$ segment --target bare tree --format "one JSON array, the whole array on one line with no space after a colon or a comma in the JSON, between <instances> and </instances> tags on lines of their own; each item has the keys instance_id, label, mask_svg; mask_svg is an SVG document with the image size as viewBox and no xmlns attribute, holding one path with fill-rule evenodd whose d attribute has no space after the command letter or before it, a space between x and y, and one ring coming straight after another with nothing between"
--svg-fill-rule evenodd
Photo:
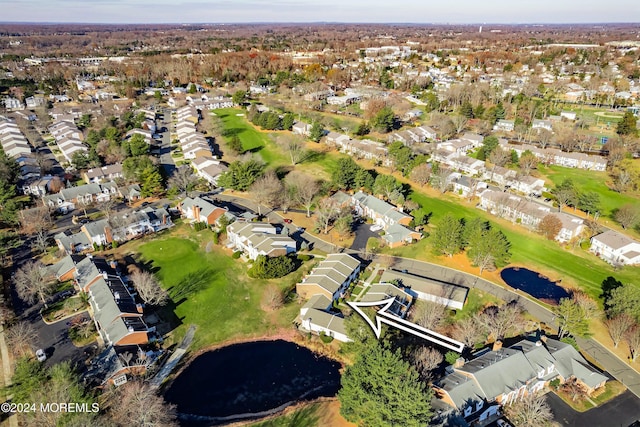
<instances>
[{"instance_id":1,"label":"bare tree","mask_svg":"<svg viewBox=\"0 0 640 427\"><path fill-rule=\"evenodd\" d=\"M286 176L286 180L292 190L293 196L295 201L306 209L306 216L311 217L311 207L312 207L320 189L318 182L314 177L295 171Z\"/></svg>"},{"instance_id":2,"label":"bare tree","mask_svg":"<svg viewBox=\"0 0 640 427\"><path fill-rule=\"evenodd\" d=\"M284 303L284 297L282 292L275 284L270 284L265 287L261 301L261 308L265 311L274 311L282 307Z\"/></svg>"},{"instance_id":3,"label":"bare tree","mask_svg":"<svg viewBox=\"0 0 640 427\"><path fill-rule=\"evenodd\" d=\"M538 142L541 148L544 149L549 145L551 139L552 133L552 132L546 129L540 129L538 133Z\"/></svg>"},{"instance_id":4,"label":"bare tree","mask_svg":"<svg viewBox=\"0 0 640 427\"><path fill-rule=\"evenodd\" d=\"M539 396L531 393L524 396L512 404L504 407L506 415L520 427L538 427L546 424L554 418L550 408L543 395Z\"/></svg>"},{"instance_id":5,"label":"bare tree","mask_svg":"<svg viewBox=\"0 0 640 427\"><path fill-rule=\"evenodd\" d=\"M624 338L627 331L635 325L635 321L632 317L625 313L623 313L605 321L606 326L615 348L617 348L620 342Z\"/></svg>"},{"instance_id":6,"label":"bare tree","mask_svg":"<svg viewBox=\"0 0 640 427\"><path fill-rule=\"evenodd\" d=\"M500 166L500 167L504 166L511 157L510 153L506 150L505 150L498 146L491 152L488 159L490 163L496 166Z\"/></svg>"},{"instance_id":7,"label":"bare tree","mask_svg":"<svg viewBox=\"0 0 640 427\"><path fill-rule=\"evenodd\" d=\"M467 127L468 123L468 118L462 115L456 115L452 117L451 118L451 122L452 122L456 132L458 134L462 133Z\"/></svg>"},{"instance_id":8,"label":"bare tree","mask_svg":"<svg viewBox=\"0 0 640 427\"><path fill-rule=\"evenodd\" d=\"M29 354L34 350L31 347L38 337L38 335L34 327L28 321L20 321L9 328L6 335L7 339L7 343L14 353L15 355L20 357Z\"/></svg>"},{"instance_id":9,"label":"bare tree","mask_svg":"<svg viewBox=\"0 0 640 427\"><path fill-rule=\"evenodd\" d=\"M46 298L52 291L52 282L47 275L44 265L39 261L29 261L16 271L14 278L14 282L16 286L16 292L20 298L30 304L32 304L39 300L46 305Z\"/></svg>"},{"instance_id":10,"label":"bare tree","mask_svg":"<svg viewBox=\"0 0 640 427\"><path fill-rule=\"evenodd\" d=\"M44 254L48 245L47 241L51 224L51 219L48 207L41 206L31 209L27 209L20 211L19 219L21 224L22 230L25 234L33 235L34 239L34 247Z\"/></svg>"},{"instance_id":11,"label":"bare tree","mask_svg":"<svg viewBox=\"0 0 640 427\"><path fill-rule=\"evenodd\" d=\"M304 141L300 136L292 134L284 134L277 137L277 142L289 155L292 167L294 166L302 161L306 156L305 144Z\"/></svg>"},{"instance_id":12,"label":"bare tree","mask_svg":"<svg viewBox=\"0 0 640 427\"><path fill-rule=\"evenodd\" d=\"M640 325L635 325L627 331L624 338L629 347L632 362L635 362L640 354Z\"/></svg>"},{"instance_id":13,"label":"bare tree","mask_svg":"<svg viewBox=\"0 0 640 427\"><path fill-rule=\"evenodd\" d=\"M600 316L600 311L597 302L591 298L588 294L583 291L573 291L572 296L573 299L580 308L585 319L594 319Z\"/></svg>"},{"instance_id":14,"label":"bare tree","mask_svg":"<svg viewBox=\"0 0 640 427\"><path fill-rule=\"evenodd\" d=\"M614 214L614 219L625 229L634 227L636 223L640 220L640 210L636 205L626 204L617 209Z\"/></svg>"},{"instance_id":15,"label":"bare tree","mask_svg":"<svg viewBox=\"0 0 640 427\"><path fill-rule=\"evenodd\" d=\"M103 199L95 203L96 208L103 213L104 217L108 220L112 219L112 215L115 207L120 201L114 197L110 197L107 199Z\"/></svg>"},{"instance_id":16,"label":"bare tree","mask_svg":"<svg viewBox=\"0 0 640 427\"><path fill-rule=\"evenodd\" d=\"M519 331L523 329L523 325L522 310L521 306L514 301L499 307L495 306L486 307L478 319L479 324L483 326L488 334L492 336L496 340L502 340L509 331Z\"/></svg>"},{"instance_id":17,"label":"bare tree","mask_svg":"<svg viewBox=\"0 0 640 427\"><path fill-rule=\"evenodd\" d=\"M438 367L442 362L444 358L441 352L432 348L423 346L418 349L414 352L413 357L414 363L420 373L422 374L423 378L429 378L432 371Z\"/></svg>"},{"instance_id":18,"label":"bare tree","mask_svg":"<svg viewBox=\"0 0 640 427\"><path fill-rule=\"evenodd\" d=\"M455 339L463 343L470 348L474 348L475 344L482 338L482 327L475 316L462 319L455 324L452 334Z\"/></svg>"},{"instance_id":19,"label":"bare tree","mask_svg":"<svg viewBox=\"0 0 640 427\"><path fill-rule=\"evenodd\" d=\"M536 168L539 161L537 157L533 154L528 153L524 153L520 158L518 163L521 170L522 174L526 176L530 175L531 171Z\"/></svg>"},{"instance_id":20,"label":"bare tree","mask_svg":"<svg viewBox=\"0 0 640 427\"><path fill-rule=\"evenodd\" d=\"M193 173L193 169L188 165L184 165L180 167L175 169L167 182L168 188L173 188L177 190L180 195L185 194L188 198L189 194L189 190L194 186L197 181L197 176Z\"/></svg>"},{"instance_id":21,"label":"bare tree","mask_svg":"<svg viewBox=\"0 0 640 427\"><path fill-rule=\"evenodd\" d=\"M572 401L577 401L585 398L588 394L586 387L580 382L575 378L573 377L564 382L560 388L564 392L571 397Z\"/></svg>"},{"instance_id":22,"label":"bare tree","mask_svg":"<svg viewBox=\"0 0 640 427\"><path fill-rule=\"evenodd\" d=\"M444 166L440 165L437 169L437 171L432 175L431 180L431 185L442 193L446 192L450 185L449 178L451 175L452 171Z\"/></svg>"},{"instance_id":23,"label":"bare tree","mask_svg":"<svg viewBox=\"0 0 640 427\"><path fill-rule=\"evenodd\" d=\"M169 404L160 396L155 393L148 384L137 381L131 381L115 389L109 400L109 418L118 425L129 425L163 427L170 427L177 426L176 420L175 405Z\"/></svg>"},{"instance_id":24,"label":"bare tree","mask_svg":"<svg viewBox=\"0 0 640 427\"><path fill-rule=\"evenodd\" d=\"M410 178L417 183L422 187L429 182L431 175L431 168L427 163L423 163L413 168L410 174Z\"/></svg>"},{"instance_id":25,"label":"bare tree","mask_svg":"<svg viewBox=\"0 0 640 427\"><path fill-rule=\"evenodd\" d=\"M136 269L130 276L131 281L133 282L138 293L142 300L147 304L154 306L163 306L168 302L169 298L167 291L162 288L153 275L149 272Z\"/></svg>"},{"instance_id":26,"label":"bare tree","mask_svg":"<svg viewBox=\"0 0 640 427\"><path fill-rule=\"evenodd\" d=\"M439 329L446 315L446 308L441 304L430 301L421 301L416 307L413 313L414 322L425 328L432 330L436 330Z\"/></svg>"},{"instance_id":27,"label":"bare tree","mask_svg":"<svg viewBox=\"0 0 640 427\"><path fill-rule=\"evenodd\" d=\"M261 177L254 182L251 187L250 190L255 201L258 206L258 214L261 215L261 205L265 205L273 210L278 204L284 188L282 183L278 178L274 171L268 171Z\"/></svg>"},{"instance_id":28,"label":"bare tree","mask_svg":"<svg viewBox=\"0 0 640 427\"><path fill-rule=\"evenodd\" d=\"M318 228L322 229L324 234L328 234L329 227L332 221L336 218L340 211L339 208L332 198L324 198L319 201L317 208L315 212L316 218L316 223Z\"/></svg>"}]
</instances>

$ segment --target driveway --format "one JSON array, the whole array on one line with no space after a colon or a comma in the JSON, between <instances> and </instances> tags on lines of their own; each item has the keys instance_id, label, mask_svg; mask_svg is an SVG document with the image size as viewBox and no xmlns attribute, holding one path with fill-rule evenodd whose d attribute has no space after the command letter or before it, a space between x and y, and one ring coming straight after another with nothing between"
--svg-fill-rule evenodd
<instances>
[{"instance_id":1,"label":"driveway","mask_svg":"<svg viewBox=\"0 0 640 427\"><path fill-rule=\"evenodd\" d=\"M554 416L554 420L563 426L567 426L584 427L584 426L595 427L599 426L606 427L627 427L636 420L640 418L640 399L628 390L621 395L598 407L582 413L575 411L565 403L554 393L547 393L547 401L551 407Z\"/></svg>"},{"instance_id":2,"label":"driveway","mask_svg":"<svg viewBox=\"0 0 640 427\"><path fill-rule=\"evenodd\" d=\"M355 237L353 243L350 248L354 250L363 251L366 249L366 244L369 238L373 237L376 238L380 237L378 233L371 231L370 227L373 225L371 224L357 222L354 228Z\"/></svg>"}]
</instances>

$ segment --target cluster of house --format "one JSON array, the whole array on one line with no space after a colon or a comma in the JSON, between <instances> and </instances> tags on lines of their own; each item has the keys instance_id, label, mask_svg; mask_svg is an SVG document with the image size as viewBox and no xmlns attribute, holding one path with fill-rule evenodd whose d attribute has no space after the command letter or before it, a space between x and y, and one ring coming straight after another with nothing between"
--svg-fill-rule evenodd
<instances>
[{"instance_id":1,"label":"cluster of house","mask_svg":"<svg viewBox=\"0 0 640 427\"><path fill-rule=\"evenodd\" d=\"M195 106L186 106L176 110L176 125L175 130L179 140L181 149L185 159L191 159L191 165L195 170L197 175L204 179L212 185L216 185L217 181L221 174L227 170L227 166L223 163L213 154L211 146L203 134L197 131L196 126L200 118L200 114L198 110Z\"/></svg>"},{"instance_id":2,"label":"cluster of house","mask_svg":"<svg viewBox=\"0 0 640 427\"><path fill-rule=\"evenodd\" d=\"M509 193L485 189L479 196L479 202L478 207L494 215L534 228L538 227L541 221L548 215L552 215L559 219L562 225L560 230L555 239L561 242L567 242L581 234L584 228L584 219L570 215L563 212L553 212L550 206L528 200L520 196Z\"/></svg>"},{"instance_id":3,"label":"cluster of house","mask_svg":"<svg viewBox=\"0 0 640 427\"><path fill-rule=\"evenodd\" d=\"M43 196L42 201L44 205L52 210L55 210L65 214L79 207L87 206L95 203L99 203L123 196L115 182L91 183L73 187L64 188L57 193Z\"/></svg>"},{"instance_id":4,"label":"cluster of house","mask_svg":"<svg viewBox=\"0 0 640 427\"><path fill-rule=\"evenodd\" d=\"M363 140L356 139L352 139L347 135L334 132L329 132L326 137L325 140L327 144L335 147L340 151L345 153L353 157L365 159L373 161L381 161L383 165L387 166L391 165L391 159L388 158L388 148L383 143L367 139Z\"/></svg>"},{"instance_id":5,"label":"cluster of house","mask_svg":"<svg viewBox=\"0 0 640 427\"><path fill-rule=\"evenodd\" d=\"M507 348L503 348L500 341L495 342L493 349L480 351L470 362L461 358L452 366L448 367L446 375L434 383L433 387L439 400L434 403L434 408L439 410L441 418L452 414L463 417L469 426L490 421L490 416L497 415L500 406L512 403L531 393L539 392L553 380L557 379L562 383L576 380L589 394L606 384L607 377L594 369L572 345L543 336L525 338Z\"/></svg>"},{"instance_id":6,"label":"cluster of house","mask_svg":"<svg viewBox=\"0 0 640 427\"><path fill-rule=\"evenodd\" d=\"M381 236L386 245L392 248L411 243L422 238L422 234L409 227L413 217L403 212L397 207L378 198L360 191L352 195L338 190L331 198L340 206L345 207L350 206L358 216L369 218L384 231Z\"/></svg>"},{"instance_id":7,"label":"cluster of house","mask_svg":"<svg viewBox=\"0 0 640 427\"><path fill-rule=\"evenodd\" d=\"M55 139L58 148L64 157L69 162L71 162L74 154L77 153L88 153L88 147L83 142L83 135L72 120L58 120L48 128L50 133Z\"/></svg>"},{"instance_id":8,"label":"cluster of house","mask_svg":"<svg viewBox=\"0 0 640 427\"><path fill-rule=\"evenodd\" d=\"M330 254L322 261L300 282L296 286L296 291L302 298L309 299L301 309L298 318L299 329L305 332L327 335L341 342L351 341L347 334L342 313L333 307L336 300L344 297L348 288L359 276L361 269L361 262L349 254ZM434 302L452 309L462 309L466 300L468 288L401 271L385 270L379 280L379 283L369 284L364 296L359 300L365 302L375 302L395 298L388 311L401 318L405 317L414 300L421 300Z\"/></svg>"},{"instance_id":9,"label":"cluster of house","mask_svg":"<svg viewBox=\"0 0 640 427\"><path fill-rule=\"evenodd\" d=\"M57 263L45 267L47 276L62 282L72 280L79 291L88 296L90 307L89 312L98 332L99 345L103 350L92 363L86 377L102 386L109 384L121 385L127 381L127 375L143 375L149 366L155 363L162 352L153 350L149 344L162 340L156 330L156 326L149 326L144 315L144 304L136 298L137 294L131 283L121 276L118 265L114 262L109 262L104 259L87 256L68 255Z\"/></svg>"},{"instance_id":10,"label":"cluster of house","mask_svg":"<svg viewBox=\"0 0 640 427\"><path fill-rule=\"evenodd\" d=\"M149 233L154 233L173 226L169 212L165 209L149 206L142 209L116 215L108 219L103 219L88 222L82 225L80 231L76 233L68 233L62 232L55 235L54 239L59 249L68 254L74 254L92 250L98 246L105 246L116 242L120 244Z\"/></svg>"},{"instance_id":11,"label":"cluster of house","mask_svg":"<svg viewBox=\"0 0 640 427\"><path fill-rule=\"evenodd\" d=\"M32 146L21 131L15 122L6 120L7 121L0 121L0 145L6 156L15 159L20 167L20 180L24 182L28 182L39 179L41 175L41 170L35 157L32 151Z\"/></svg>"},{"instance_id":12,"label":"cluster of house","mask_svg":"<svg viewBox=\"0 0 640 427\"><path fill-rule=\"evenodd\" d=\"M548 148L542 149L530 144L511 144L504 140L500 140L500 146L504 149L508 151L514 150L520 157L526 151L530 151L543 163L549 165L556 165L564 167L573 168L584 169L596 171L606 171L607 159L597 155L591 155L575 152L564 152L558 149L552 148Z\"/></svg>"}]
</instances>

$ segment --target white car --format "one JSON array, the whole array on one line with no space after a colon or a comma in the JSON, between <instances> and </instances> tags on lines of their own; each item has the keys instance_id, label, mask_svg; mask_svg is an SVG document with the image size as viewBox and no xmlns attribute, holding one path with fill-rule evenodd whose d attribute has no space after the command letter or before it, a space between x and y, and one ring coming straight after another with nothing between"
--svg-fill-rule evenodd
<instances>
[{"instance_id":1,"label":"white car","mask_svg":"<svg viewBox=\"0 0 640 427\"><path fill-rule=\"evenodd\" d=\"M47 356L43 349L38 349L36 352L36 356L38 361L40 362L44 362L47 358Z\"/></svg>"},{"instance_id":2,"label":"white car","mask_svg":"<svg viewBox=\"0 0 640 427\"><path fill-rule=\"evenodd\" d=\"M383 227L379 225L375 224L371 226L370 229L373 232L375 232L383 229Z\"/></svg>"},{"instance_id":3,"label":"white car","mask_svg":"<svg viewBox=\"0 0 640 427\"><path fill-rule=\"evenodd\" d=\"M514 427L511 424L501 419L500 418L497 422L498 427Z\"/></svg>"}]
</instances>

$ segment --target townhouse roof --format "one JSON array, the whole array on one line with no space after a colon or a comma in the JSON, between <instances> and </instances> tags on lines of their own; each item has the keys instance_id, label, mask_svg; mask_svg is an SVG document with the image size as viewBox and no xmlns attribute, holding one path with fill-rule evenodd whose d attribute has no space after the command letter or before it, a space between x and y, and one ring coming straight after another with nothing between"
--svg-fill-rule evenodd
<instances>
[{"instance_id":1,"label":"townhouse roof","mask_svg":"<svg viewBox=\"0 0 640 427\"><path fill-rule=\"evenodd\" d=\"M326 259L319 263L303 281L301 284L316 284L332 294L336 292L347 279L360 265L359 261L353 257L347 254L329 254Z\"/></svg>"},{"instance_id":2,"label":"townhouse roof","mask_svg":"<svg viewBox=\"0 0 640 427\"><path fill-rule=\"evenodd\" d=\"M71 234L67 234L62 232L55 235L54 238L58 243L64 247L65 251L71 252L78 246L86 247L91 243L86 235L82 232Z\"/></svg>"},{"instance_id":3,"label":"townhouse roof","mask_svg":"<svg viewBox=\"0 0 640 427\"><path fill-rule=\"evenodd\" d=\"M402 286L407 287L414 291L462 303L466 300L468 289L464 287L413 274L387 269L382 275L380 279L380 283L391 283L398 280Z\"/></svg>"},{"instance_id":4,"label":"townhouse roof","mask_svg":"<svg viewBox=\"0 0 640 427\"><path fill-rule=\"evenodd\" d=\"M622 248L637 242L629 237L623 234L613 230L608 230L604 232L593 237L592 239L597 241L615 250Z\"/></svg>"},{"instance_id":5,"label":"townhouse roof","mask_svg":"<svg viewBox=\"0 0 640 427\"><path fill-rule=\"evenodd\" d=\"M417 232L397 223L394 223L388 227L382 238L389 243L395 243L405 241L413 234Z\"/></svg>"},{"instance_id":6,"label":"townhouse roof","mask_svg":"<svg viewBox=\"0 0 640 427\"><path fill-rule=\"evenodd\" d=\"M306 313L301 318L302 321L309 320L314 324L329 330L342 334L346 336L346 329L344 325L344 318L340 315L328 312L327 310L331 307L331 302L325 295L317 294L312 297L303 307L301 311L306 309Z\"/></svg>"},{"instance_id":7,"label":"townhouse roof","mask_svg":"<svg viewBox=\"0 0 640 427\"><path fill-rule=\"evenodd\" d=\"M395 221L399 221L406 218L411 218L411 216L397 210L396 207L386 202L371 195L369 195L361 191L353 195L353 199L357 200L361 205L366 207L378 214L389 218Z\"/></svg>"}]
</instances>

